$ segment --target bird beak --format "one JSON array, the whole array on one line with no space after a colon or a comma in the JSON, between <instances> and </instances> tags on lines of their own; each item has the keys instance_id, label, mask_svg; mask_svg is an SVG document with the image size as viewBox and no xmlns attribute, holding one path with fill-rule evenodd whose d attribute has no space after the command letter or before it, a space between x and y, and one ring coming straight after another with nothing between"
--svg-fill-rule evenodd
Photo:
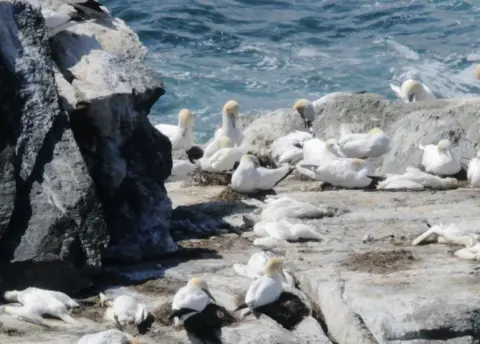
<instances>
[{"instance_id":1,"label":"bird beak","mask_svg":"<svg viewBox=\"0 0 480 344\"><path fill-rule=\"evenodd\" d=\"M208 295L206 296L210 296L208 297L215 302L216 302L215 298L211 295L210 291L205 289L201 289Z\"/></svg>"},{"instance_id":2,"label":"bird beak","mask_svg":"<svg viewBox=\"0 0 480 344\"><path fill-rule=\"evenodd\" d=\"M234 116L230 117L232 118L231 123L232 123L232 127L235 128L236 128L236 117Z\"/></svg>"},{"instance_id":3,"label":"bird beak","mask_svg":"<svg viewBox=\"0 0 480 344\"><path fill-rule=\"evenodd\" d=\"M415 100L415 96L414 93L411 93L408 97L409 102L413 102Z\"/></svg>"},{"instance_id":4,"label":"bird beak","mask_svg":"<svg viewBox=\"0 0 480 344\"><path fill-rule=\"evenodd\" d=\"M281 275L287 282L288 280L283 269L281 271Z\"/></svg>"}]
</instances>

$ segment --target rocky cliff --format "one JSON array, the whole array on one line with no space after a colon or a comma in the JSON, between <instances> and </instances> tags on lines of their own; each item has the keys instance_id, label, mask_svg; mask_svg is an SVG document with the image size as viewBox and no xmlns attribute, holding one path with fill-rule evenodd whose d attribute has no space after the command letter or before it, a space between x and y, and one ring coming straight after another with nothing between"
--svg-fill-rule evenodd
<instances>
[{"instance_id":1,"label":"rocky cliff","mask_svg":"<svg viewBox=\"0 0 480 344\"><path fill-rule=\"evenodd\" d=\"M110 18L98 19L84 22L49 39L42 12L25 1L2 1L0 7L0 285L19 288L32 285L63 290L79 290L90 283L82 277L101 270L106 260L140 261L176 249L169 233L171 205L163 184L171 169L171 146L169 140L153 128L147 117L152 106L165 91L160 77L142 62L146 52L136 35L121 20ZM42 6L63 13L74 11L72 7L60 1L41 1Z\"/></svg>"}]
</instances>

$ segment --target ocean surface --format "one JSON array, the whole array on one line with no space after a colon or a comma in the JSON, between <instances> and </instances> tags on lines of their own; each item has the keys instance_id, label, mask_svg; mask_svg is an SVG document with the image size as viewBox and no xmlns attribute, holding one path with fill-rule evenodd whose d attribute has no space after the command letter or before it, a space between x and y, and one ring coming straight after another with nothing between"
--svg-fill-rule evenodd
<instances>
[{"instance_id":1,"label":"ocean surface","mask_svg":"<svg viewBox=\"0 0 480 344\"><path fill-rule=\"evenodd\" d=\"M195 112L195 129L198 142L205 142L220 122L222 105L231 98L239 101L242 114L252 114L291 106L299 97L314 100L327 93L337 91L370 91L395 99L388 83L398 83L409 77L417 78L431 88L439 98L480 95L480 81L474 78L474 67L480 60L480 0L381 0L277 0L131 0L127 1L103 0L114 16L122 18L138 33L141 40L149 49L148 63L162 75L167 92L155 105L150 116L153 123L176 123L178 111L186 107Z\"/></svg>"}]
</instances>

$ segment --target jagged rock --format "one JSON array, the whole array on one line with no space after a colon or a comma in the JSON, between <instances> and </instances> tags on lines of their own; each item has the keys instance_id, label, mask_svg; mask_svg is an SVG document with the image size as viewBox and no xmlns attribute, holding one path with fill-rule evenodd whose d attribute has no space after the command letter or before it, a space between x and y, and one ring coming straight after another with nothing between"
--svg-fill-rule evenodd
<instances>
[{"instance_id":1,"label":"jagged rock","mask_svg":"<svg viewBox=\"0 0 480 344\"><path fill-rule=\"evenodd\" d=\"M73 137L67 114L60 109L57 95L46 30L40 12L23 2L0 2L0 99L0 134L2 201L0 220L0 261L3 265L0 271L4 276L5 287L11 286L22 287L34 283L39 286L61 289L81 289L89 282L80 278L74 268L87 268L96 270L102 267L101 253L109 238L104 222L101 206L96 194L95 187Z\"/></svg>"}]
</instances>

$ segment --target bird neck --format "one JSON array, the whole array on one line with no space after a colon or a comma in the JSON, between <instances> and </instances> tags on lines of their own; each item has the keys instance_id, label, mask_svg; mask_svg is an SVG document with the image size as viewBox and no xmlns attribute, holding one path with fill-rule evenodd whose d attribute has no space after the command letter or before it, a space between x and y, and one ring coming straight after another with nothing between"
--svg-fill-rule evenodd
<instances>
[{"instance_id":1,"label":"bird neck","mask_svg":"<svg viewBox=\"0 0 480 344\"><path fill-rule=\"evenodd\" d=\"M224 134L227 136L232 133L236 126L234 118L225 114L224 113L222 120L222 125L224 130Z\"/></svg>"}]
</instances>

